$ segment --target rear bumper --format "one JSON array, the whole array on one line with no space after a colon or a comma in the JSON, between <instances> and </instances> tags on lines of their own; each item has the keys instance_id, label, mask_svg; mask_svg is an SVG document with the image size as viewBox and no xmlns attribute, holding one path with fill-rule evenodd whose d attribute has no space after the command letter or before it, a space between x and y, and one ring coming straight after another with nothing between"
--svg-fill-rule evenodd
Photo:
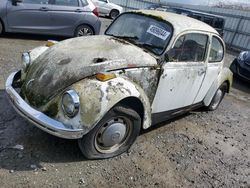
<instances>
[{"instance_id":1,"label":"rear bumper","mask_svg":"<svg viewBox=\"0 0 250 188\"><path fill-rule=\"evenodd\" d=\"M10 75L7 80L5 85L6 89L6 92L11 104L12 104L15 109L19 114L39 128L50 134L54 135L55 136L67 139L77 139L82 137L84 133L84 130L80 129L69 128L69 126L65 125L62 123L53 119L31 107L31 106L24 101L12 85L13 85L13 81L19 76L19 72L15 72L11 74Z\"/></svg>"}]
</instances>

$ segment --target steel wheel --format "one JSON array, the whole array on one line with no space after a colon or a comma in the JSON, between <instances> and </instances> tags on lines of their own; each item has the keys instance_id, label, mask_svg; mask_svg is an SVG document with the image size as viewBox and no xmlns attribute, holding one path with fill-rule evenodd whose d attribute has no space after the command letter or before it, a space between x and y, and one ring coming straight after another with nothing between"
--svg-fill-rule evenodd
<instances>
[{"instance_id":1,"label":"steel wheel","mask_svg":"<svg viewBox=\"0 0 250 188\"><path fill-rule=\"evenodd\" d=\"M130 137L131 133L132 125L132 121L125 117L116 117L118 118L113 118L111 119L106 123L102 126L100 128L96 135L95 140L95 146L97 150L101 153L111 153L117 150L126 143L127 139Z\"/></svg>"},{"instance_id":2,"label":"steel wheel","mask_svg":"<svg viewBox=\"0 0 250 188\"><path fill-rule=\"evenodd\" d=\"M79 26L76 30L75 35L75 37L79 37L86 36L94 35L94 32L92 28L86 25L81 25L83 26Z\"/></svg>"},{"instance_id":3,"label":"steel wheel","mask_svg":"<svg viewBox=\"0 0 250 188\"><path fill-rule=\"evenodd\" d=\"M130 108L123 106L116 106L110 110L96 126L88 133L78 140L78 144L84 156L89 159L101 159L113 157L119 155L128 150L133 143L136 139L140 132L141 126L141 119L138 113L134 110Z\"/></svg>"}]
</instances>

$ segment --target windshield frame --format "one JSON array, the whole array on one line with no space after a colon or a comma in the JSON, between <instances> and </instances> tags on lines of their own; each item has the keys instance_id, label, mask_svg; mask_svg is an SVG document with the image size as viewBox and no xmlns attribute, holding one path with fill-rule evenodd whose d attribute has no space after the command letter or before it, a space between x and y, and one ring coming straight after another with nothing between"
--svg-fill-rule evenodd
<instances>
[{"instance_id":1,"label":"windshield frame","mask_svg":"<svg viewBox=\"0 0 250 188\"><path fill-rule=\"evenodd\" d=\"M114 37L119 39L119 37L116 37L110 34L107 34L107 32L112 26L120 16L122 16L126 14L133 14L143 16L154 19L159 22L164 22L162 23L168 24L171 29L172 32L170 34L169 39L167 43L164 47L161 53L159 54L154 52L154 51L144 47L138 44L134 43L129 40L123 39L121 40L124 40L140 48L142 48L148 52L154 55L159 57L165 54L166 50L168 47L172 39L174 32L174 28L172 24L166 20L162 19L164 18L159 18L156 16L152 14L148 14L141 12L126 12L121 14L108 26L109 27L105 30L104 35L105 35ZM159 20L160 19L162 20Z\"/></svg>"}]
</instances>

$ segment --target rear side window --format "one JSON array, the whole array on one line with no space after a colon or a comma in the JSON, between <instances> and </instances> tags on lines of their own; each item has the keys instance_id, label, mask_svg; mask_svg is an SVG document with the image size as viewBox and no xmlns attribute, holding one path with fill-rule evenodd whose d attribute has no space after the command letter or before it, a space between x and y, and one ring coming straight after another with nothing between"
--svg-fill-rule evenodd
<instances>
[{"instance_id":1,"label":"rear side window","mask_svg":"<svg viewBox=\"0 0 250 188\"><path fill-rule=\"evenodd\" d=\"M78 0L55 0L53 4L63 6L72 6L76 7L80 5L79 4Z\"/></svg>"},{"instance_id":2,"label":"rear side window","mask_svg":"<svg viewBox=\"0 0 250 188\"><path fill-rule=\"evenodd\" d=\"M206 49L208 38L208 36L204 34L194 33L190 34L187 34L180 37L176 42L173 49L170 50L168 54L169 58L170 61L179 62L200 62L205 60L206 53Z\"/></svg>"},{"instance_id":3,"label":"rear side window","mask_svg":"<svg viewBox=\"0 0 250 188\"><path fill-rule=\"evenodd\" d=\"M210 63L214 62L218 62L222 61L222 60L224 56L224 48L222 43L217 37L213 37L212 40L211 48L209 56L209 61Z\"/></svg>"},{"instance_id":4,"label":"rear side window","mask_svg":"<svg viewBox=\"0 0 250 188\"><path fill-rule=\"evenodd\" d=\"M48 0L24 0L23 3L28 4L48 4Z\"/></svg>"}]
</instances>

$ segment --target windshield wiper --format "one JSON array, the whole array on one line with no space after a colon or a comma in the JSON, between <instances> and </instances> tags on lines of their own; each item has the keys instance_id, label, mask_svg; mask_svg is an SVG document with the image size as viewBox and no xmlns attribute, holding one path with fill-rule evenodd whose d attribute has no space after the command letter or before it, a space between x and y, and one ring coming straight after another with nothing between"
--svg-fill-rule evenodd
<instances>
[{"instance_id":1,"label":"windshield wiper","mask_svg":"<svg viewBox=\"0 0 250 188\"><path fill-rule=\"evenodd\" d=\"M153 44L146 43L140 42L142 43L135 43L139 46L144 47L148 49L150 49L154 48L163 50L164 48L165 47L155 45Z\"/></svg>"},{"instance_id":2,"label":"windshield wiper","mask_svg":"<svg viewBox=\"0 0 250 188\"><path fill-rule=\"evenodd\" d=\"M128 40L126 41L133 42L139 39L137 36L127 36L123 35L125 36L114 35L112 34L111 36L121 39Z\"/></svg>"}]
</instances>

